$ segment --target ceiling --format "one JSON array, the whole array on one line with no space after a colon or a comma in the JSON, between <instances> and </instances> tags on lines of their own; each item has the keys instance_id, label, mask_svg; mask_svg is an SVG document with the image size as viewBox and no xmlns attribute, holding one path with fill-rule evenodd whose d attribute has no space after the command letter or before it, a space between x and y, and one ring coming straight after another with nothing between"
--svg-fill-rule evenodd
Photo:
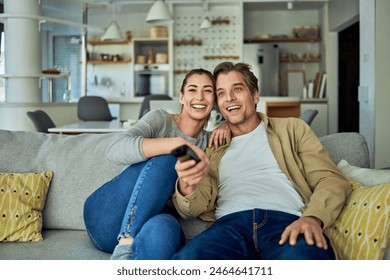
<instances>
[{"instance_id":1,"label":"ceiling","mask_svg":"<svg viewBox=\"0 0 390 280\"><path fill-rule=\"evenodd\" d=\"M111 6L110 3L116 2L117 12L126 12L132 4L131 10L134 12L134 8L139 4L151 4L156 0L41 0L42 6L42 13L61 18L70 18L76 14L81 15L84 6L87 5L89 9L96 9L101 10ZM228 2L235 3L240 1L244 2L245 9L254 10L283 10L287 9L287 2L293 2L294 6L294 10L308 10L321 9L326 2L335 1L335 0L234 0L165 0L165 2L170 3L182 4L189 3L202 3L202 1L206 1L211 4L220 4ZM0 0L0 4L4 2L4 0Z\"/></svg>"},{"instance_id":2,"label":"ceiling","mask_svg":"<svg viewBox=\"0 0 390 280\"><path fill-rule=\"evenodd\" d=\"M76 9L78 10L87 3L89 8L100 7L105 7L111 3L115 2L117 6L123 6L139 4L151 4L156 0L42 0L43 6L49 9L58 9L62 10ZM244 4L246 8L251 8L265 10L283 10L287 8L287 2L293 2L295 10L308 10L319 9L323 7L323 4L332 0L241 0ZM239 2L239 0L166 0L164 2L180 4L189 3L201 3L205 1L211 4L214 4L230 2Z\"/></svg>"}]
</instances>

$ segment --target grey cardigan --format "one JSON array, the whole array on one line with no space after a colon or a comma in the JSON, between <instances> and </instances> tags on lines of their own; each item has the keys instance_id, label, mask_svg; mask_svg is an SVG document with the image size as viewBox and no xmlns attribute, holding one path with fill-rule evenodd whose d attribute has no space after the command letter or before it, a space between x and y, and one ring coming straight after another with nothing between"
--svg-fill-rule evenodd
<instances>
[{"instance_id":1,"label":"grey cardigan","mask_svg":"<svg viewBox=\"0 0 390 280\"><path fill-rule=\"evenodd\" d=\"M144 161L146 160L142 147L142 142L144 138L160 138L181 137L204 150L206 149L209 137L211 132L204 130L203 129L197 138L190 137L181 132L172 117L172 115L161 109L157 109L149 112L145 115L126 131L126 132L118 134L115 140L109 146L107 150L107 158L114 163L121 165L128 165Z\"/></svg>"}]
</instances>

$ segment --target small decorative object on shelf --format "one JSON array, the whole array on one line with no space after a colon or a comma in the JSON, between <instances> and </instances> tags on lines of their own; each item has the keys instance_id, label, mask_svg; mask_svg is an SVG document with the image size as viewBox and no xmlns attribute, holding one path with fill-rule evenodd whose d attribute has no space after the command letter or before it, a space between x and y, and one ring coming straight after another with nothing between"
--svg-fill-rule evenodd
<instances>
[{"instance_id":1,"label":"small decorative object on shelf","mask_svg":"<svg viewBox=\"0 0 390 280\"><path fill-rule=\"evenodd\" d=\"M132 40L132 31L128 30L130 31L126 31L126 40L129 42L133 41Z\"/></svg>"},{"instance_id":2,"label":"small decorative object on shelf","mask_svg":"<svg viewBox=\"0 0 390 280\"><path fill-rule=\"evenodd\" d=\"M166 53L156 53L156 59L155 63L158 64L167 64L168 62L168 54Z\"/></svg>"},{"instance_id":3,"label":"small decorative object on shelf","mask_svg":"<svg viewBox=\"0 0 390 280\"><path fill-rule=\"evenodd\" d=\"M145 64L146 62L146 57L143 55L138 55L136 58L136 63L139 64Z\"/></svg>"},{"instance_id":4,"label":"small decorative object on shelf","mask_svg":"<svg viewBox=\"0 0 390 280\"><path fill-rule=\"evenodd\" d=\"M148 59L147 63L149 64L153 64L154 62L154 58L153 49L151 48L149 48L148 55Z\"/></svg>"},{"instance_id":5,"label":"small decorative object on shelf","mask_svg":"<svg viewBox=\"0 0 390 280\"><path fill-rule=\"evenodd\" d=\"M227 18L222 18L218 17L217 19L214 19L211 21L212 25L221 25L223 24L228 25L230 24L230 20Z\"/></svg>"},{"instance_id":6,"label":"small decorative object on shelf","mask_svg":"<svg viewBox=\"0 0 390 280\"><path fill-rule=\"evenodd\" d=\"M282 63L316 63L321 62L321 55L317 53L315 54L309 54L303 53L305 54L284 53L280 53L279 56L279 61Z\"/></svg>"},{"instance_id":7,"label":"small decorative object on shelf","mask_svg":"<svg viewBox=\"0 0 390 280\"><path fill-rule=\"evenodd\" d=\"M320 35L320 27L317 25L313 25L309 26L297 26L293 28L293 33L295 37L300 38L318 38Z\"/></svg>"},{"instance_id":8,"label":"small decorative object on shelf","mask_svg":"<svg viewBox=\"0 0 390 280\"><path fill-rule=\"evenodd\" d=\"M45 69L47 70L42 70L43 75L44 74L58 75L62 72L58 69Z\"/></svg>"},{"instance_id":9,"label":"small decorative object on shelf","mask_svg":"<svg viewBox=\"0 0 390 280\"><path fill-rule=\"evenodd\" d=\"M184 39L182 40L176 40L175 43L176 46L184 46L188 45L201 46L202 44L202 40L192 39L188 40Z\"/></svg>"},{"instance_id":10,"label":"small decorative object on shelf","mask_svg":"<svg viewBox=\"0 0 390 280\"><path fill-rule=\"evenodd\" d=\"M154 26L150 28L150 33L149 31L150 38L164 38L168 37L168 31L166 26Z\"/></svg>"}]
</instances>

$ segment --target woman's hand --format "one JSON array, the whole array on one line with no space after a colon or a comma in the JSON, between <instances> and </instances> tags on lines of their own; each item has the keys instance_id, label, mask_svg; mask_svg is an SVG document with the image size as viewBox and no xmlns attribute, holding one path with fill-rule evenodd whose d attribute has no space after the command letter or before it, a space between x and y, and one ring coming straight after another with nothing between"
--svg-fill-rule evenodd
<instances>
[{"instance_id":1,"label":"woman's hand","mask_svg":"<svg viewBox=\"0 0 390 280\"><path fill-rule=\"evenodd\" d=\"M216 129L214 129L210 136L208 144L209 148L210 147L214 145L215 148L217 148L222 145L225 144L225 139L226 137L230 137L230 133L231 133L230 129L227 123L225 122L221 123Z\"/></svg>"},{"instance_id":2,"label":"woman's hand","mask_svg":"<svg viewBox=\"0 0 390 280\"><path fill-rule=\"evenodd\" d=\"M178 159L175 168L178 175L179 181L179 190L182 195L185 196L195 191L197 185L201 180L207 173L209 169L210 161L204 152L195 145L189 145L195 152L199 157L201 161L197 163L193 159L182 162Z\"/></svg>"}]
</instances>

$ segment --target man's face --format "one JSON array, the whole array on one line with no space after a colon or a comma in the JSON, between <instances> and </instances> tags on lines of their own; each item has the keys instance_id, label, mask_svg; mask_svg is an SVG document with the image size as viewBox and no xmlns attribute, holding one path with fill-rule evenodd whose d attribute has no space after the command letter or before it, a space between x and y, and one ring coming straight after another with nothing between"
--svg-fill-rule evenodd
<instances>
[{"instance_id":1,"label":"man's face","mask_svg":"<svg viewBox=\"0 0 390 280\"><path fill-rule=\"evenodd\" d=\"M254 121L257 117L255 106L259 100L259 95L257 92L252 96L243 76L238 72L232 71L226 74L220 74L216 81L216 87L217 101L220 111L229 124L237 126L245 123Z\"/></svg>"}]
</instances>

